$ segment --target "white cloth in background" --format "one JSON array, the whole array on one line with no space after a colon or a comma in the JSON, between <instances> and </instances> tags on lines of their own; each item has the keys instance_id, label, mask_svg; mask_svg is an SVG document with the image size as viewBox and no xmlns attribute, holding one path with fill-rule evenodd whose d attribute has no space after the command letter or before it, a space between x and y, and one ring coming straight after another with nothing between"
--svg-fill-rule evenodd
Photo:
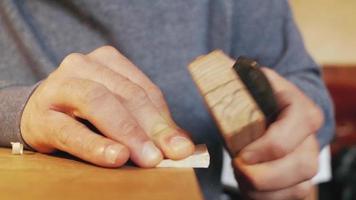
<instances>
[{"instance_id":1,"label":"white cloth in background","mask_svg":"<svg viewBox=\"0 0 356 200\"><path fill-rule=\"evenodd\" d=\"M331 180L332 176L331 169L331 165L330 146L325 146L320 153L319 158L319 170L317 174L312 180L314 184L318 184L326 182ZM231 164L231 159L228 154L226 150L224 148L223 159L223 166L221 180L224 185L237 188L239 186L238 185L234 177L233 170Z\"/></svg>"}]
</instances>

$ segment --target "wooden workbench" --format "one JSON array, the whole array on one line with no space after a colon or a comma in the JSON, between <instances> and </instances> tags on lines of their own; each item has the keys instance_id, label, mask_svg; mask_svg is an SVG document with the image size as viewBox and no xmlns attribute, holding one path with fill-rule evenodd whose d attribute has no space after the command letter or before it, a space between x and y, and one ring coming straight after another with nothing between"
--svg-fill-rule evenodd
<instances>
[{"instance_id":1,"label":"wooden workbench","mask_svg":"<svg viewBox=\"0 0 356 200\"><path fill-rule=\"evenodd\" d=\"M98 199L103 200L107 199L144 200L179 200L183 199L196 200L201 200L202 196L193 169L171 169L167 168L153 169L141 169L134 167L125 167L118 169L109 169L93 166L93 165L72 159L51 156L38 153L26 152L22 155L12 155L10 149L6 149L0 148L0 200L15 199L72 199L81 200Z\"/></svg>"}]
</instances>

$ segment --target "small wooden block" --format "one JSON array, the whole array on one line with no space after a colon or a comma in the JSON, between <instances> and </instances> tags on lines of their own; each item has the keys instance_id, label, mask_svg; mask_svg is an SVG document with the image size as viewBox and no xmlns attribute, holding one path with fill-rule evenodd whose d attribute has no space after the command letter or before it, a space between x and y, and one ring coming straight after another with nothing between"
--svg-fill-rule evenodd
<instances>
[{"instance_id":1,"label":"small wooden block","mask_svg":"<svg viewBox=\"0 0 356 200\"><path fill-rule=\"evenodd\" d=\"M197 146L196 145L194 154L184 159L180 160L174 160L166 159L160 162L156 167L161 168L208 168L210 163L210 158L208 150L206 146L207 145L202 144Z\"/></svg>"},{"instance_id":2,"label":"small wooden block","mask_svg":"<svg viewBox=\"0 0 356 200\"><path fill-rule=\"evenodd\" d=\"M23 153L23 144L22 144L18 142L11 142L12 150L12 154L17 155L22 155Z\"/></svg>"},{"instance_id":3,"label":"small wooden block","mask_svg":"<svg viewBox=\"0 0 356 200\"><path fill-rule=\"evenodd\" d=\"M225 55L222 51L217 50L205 55L199 57L190 64L188 68L192 77L205 101L206 104L219 128L224 139L227 147L231 155L235 155L245 146L262 135L265 129L265 117L248 91L236 73L233 68L234 60Z\"/></svg>"}]
</instances>

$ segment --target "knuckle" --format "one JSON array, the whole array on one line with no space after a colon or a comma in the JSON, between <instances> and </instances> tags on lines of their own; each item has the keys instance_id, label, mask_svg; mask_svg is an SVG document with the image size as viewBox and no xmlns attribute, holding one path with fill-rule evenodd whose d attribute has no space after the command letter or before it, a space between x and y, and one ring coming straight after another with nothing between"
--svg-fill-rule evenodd
<instances>
[{"instance_id":1,"label":"knuckle","mask_svg":"<svg viewBox=\"0 0 356 200\"><path fill-rule=\"evenodd\" d=\"M311 170L310 175L309 177L311 178L315 176L318 172L319 170L319 166L318 157L315 157L313 162L310 163L312 163L310 167Z\"/></svg>"},{"instance_id":2,"label":"knuckle","mask_svg":"<svg viewBox=\"0 0 356 200\"><path fill-rule=\"evenodd\" d=\"M57 145L55 146L59 146L63 148L66 148L70 146L70 142L71 136L69 132L71 131L69 130L73 130L73 128L71 124L61 124L57 131L56 138L55 142L53 142Z\"/></svg>"},{"instance_id":3,"label":"knuckle","mask_svg":"<svg viewBox=\"0 0 356 200\"><path fill-rule=\"evenodd\" d=\"M158 86L154 85L149 87L145 90L147 90L147 94L156 105L160 108L164 108L166 105L166 104L163 92L161 90Z\"/></svg>"},{"instance_id":4,"label":"knuckle","mask_svg":"<svg viewBox=\"0 0 356 200\"><path fill-rule=\"evenodd\" d=\"M97 51L102 53L105 54L109 54L109 55L113 54L117 54L118 52L118 51L115 47L108 45L104 45L106 46L103 46L97 49Z\"/></svg>"},{"instance_id":5,"label":"knuckle","mask_svg":"<svg viewBox=\"0 0 356 200\"><path fill-rule=\"evenodd\" d=\"M262 191L266 188L266 184L265 186L263 179L255 178L253 179L251 179L251 186L252 186L254 190L258 191Z\"/></svg>"},{"instance_id":6,"label":"knuckle","mask_svg":"<svg viewBox=\"0 0 356 200\"><path fill-rule=\"evenodd\" d=\"M128 120L122 120L120 123L119 121L120 133L122 136L127 136L132 135L138 132L139 126L138 124L132 121Z\"/></svg>"},{"instance_id":7,"label":"knuckle","mask_svg":"<svg viewBox=\"0 0 356 200\"><path fill-rule=\"evenodd\" d=\"M126 77L117 76L115 80L116 84L113 84L111 87L112 91L115 93L119 94L122 99L125 100L125 98L126 94L130 92L130 90L132 82Z\"/></svg>"},{"instance_id":8,"label":"knuckle","mask_svg":"<svg viewBox=\"0 0 356 200\"><path fill-rule=\"evenodd\" d=\"M267 181L264 177L260 176L251 175L247 175L250 186L254 189L253 190L257 191L261 191L265 190L268 186L268 179Z\"/></svg>"},{"instance_id":9,"label":"knuckle","mask_svg":"<svg viewBox=\"0 0 356 200\"><path fill-rule=\"evenodd\" d=\"M239 183L242 189L246 189L247 188L250 190L255 192L264 191L269 188L270 182L271 176L270 176L263 171L259 171L251 170L245 167L243 163L238 159L236 159L236 158L232 160L232 164L234 165L235 171L234 169L235 177L238 181L241 181Z\"/></svg>"},{"instance_id":10,"label":"knuckle","mask_svg":"<svg viewBox=\"0 0 356 200\"><path fill-rule=\"evenodd\" d=\"M316 162L312 163L314 164L311 164L308 166L309 170L308 169L306 173L305 176L307 179L311 179L317 174L318 170L318 166Z\"/></svg>"},{"instance_id":11,"label":"knuckle","mask_svg":"<svg viewBox=\"0 0 356 200\"><path fill-rule=\"evenodd\" d=\"M312 186L310 183L304 183L300 184L294 187L292 191L291 198L292 199L303 199L310 193Z\"/></svg>"},{"instance_id":12,"label":"knuckle","mask_svg":"<svg viewBox=\"0 0 356 200\"><path fill-rule=\"evenodd\" d=\"M316 175L318 171L318 162L317 157L313 156L309 156L305 155L303 156L301 156L297 165L297 168L301 174L304 179L310 179Z\"/></svg>"},{"instance_id":13,"label":"knuckle","mask_svg":"<svg viewBox=\"0 0 356 200\"><path fill-rule=\"evenodd\" d=\"M76 79L63 79L58 82L58 87L60 87L65 90L74 90L75 82L74 84L75 80Z\"/></svg>"},{"instance_id":14,"label":"knuckle","mask_svg":"<svg viewBox=\"0 0 356 200\"><path fill-rule=\"evenodd\" d=\"M144 90L138 86L134 84L127 84L127 88L126 97L125 99L131 106L136 107L140 107L149 102L148 97Z\"/></svg>"},{"instance_id":15,"label":"knuckle","mask_svg":"<svg viewBox=\"0 0 356 200\"><path fill-rule=\"evenodd\" d=\"M72 53L68 55L63 59L63 60L60 66L60 69L64 70L71 69L76 66L77 66L78 63L82 62L85 58L85 56L83 54L79 53Z\"/></svg>"},{"instance_id":16,"label":"knuckle","mask_svg":"<svg viewBox=\"0 0 356 200\"><path fill-rule=\"evenodd\" d=\"M41 100L37 103L49 102L47 103L52 103L54 99L54 97L60 87L62 87L60 81L55 79L51 79L47 78L41 83L39 85L35 91L34 90L34 95L39 95L40 98L38 99ZM40 109L43 105L38 105Z\"/></svg>"},{"instance_id":17,"label":"knuckle","mask_svg":"<svg viewBox=\"0 0 356 200\"><path fill-rule=\"evenodd\" d=\"M77 100L81 103L81 108L91 116L97 116L98 112L102 109L97 109L102 107L103 105L107 107L112 106L117 106L117 101L114 95L105 87L99 84L95 83L85 83L85 87L84 85L81 89L80 87L82 94L78 96L81 99Z\"/></svg>"},{"instance_id":18,"label":"knuckle","mask_svg":"<svg viewBox=\"0 0 356 200\"><path fill-rule=\"evenodd\" d=\"M269 148L271 152L275 158L280 158L285 156L291 151L289 146L285 143L283 141L275 140L271 140L270 145L269 143Z\"/></svg>"},{"instance_id":19,"label":"knuckle","mask_svg":"<svg viewBox=\"0 0 356 200\"><path fill-rule=\"evenodd\" d=\"M97 137L93 137L88 139L87 139L85 143L83 141L82 145L82 149L89 153L89 154L94 156L94 157L103 155L104 153L105 148L104 147L100 141L101 139Z\"/></svg>"},{"instance_id":20,"label":"knuckle","mask_svg":"<svg viewBox=\"0 0 356 200\"><path fill-rule=\"evenodd\" d=\"M319 107L315 106L311 110L310 108L307 114L307 118L310 120L306 120L310 123L308 123L310 131L313 132L315 132L319 130L319 129L322 125L324 121L324 117L323 113Z\"/></svg>"},{"instance_id":21,"label":"knuckle","mask_svg":"<svg viewBox=\"0 0 356 200\"><path fill-rule=\"evenodd\" d=\"M85 91L83 97L84 98L83 101L90 105L98 105L103 104L106 100L111 98L111 95L105 87L98 84L88 84L84 91Z\"/></svg>"},{"instance_id":22,"label":"knuckle","mask_svg":"<svg viewBox=\"0 0 356 200\"><path fill-rule=\"evenodd\" d=\"M156 99L163 99L163 94L161 90L158 86L154 85L147 88L147 93Z\"/></svg>"}]
</instances>

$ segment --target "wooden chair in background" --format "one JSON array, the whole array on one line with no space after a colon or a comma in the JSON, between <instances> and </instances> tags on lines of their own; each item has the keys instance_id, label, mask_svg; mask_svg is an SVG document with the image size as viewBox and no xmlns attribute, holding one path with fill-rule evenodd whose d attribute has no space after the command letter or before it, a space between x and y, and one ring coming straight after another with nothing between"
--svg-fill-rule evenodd
<instances>
[{"instance_id":1,"label":"wooden chair in background","mask_svg":"<svg viewBox=\"0 0 356 200\"><path fill-rule=\"evenodd\" d=\"M333 157L343 149L351 146L356 145L356 66L338 66L330 65L323 68L324 75L324 79L326 83L327 87L330 92L335 107L336 127L336 135L334 140L331 145L331 150Z\"/></svg>"}]
</instances>

